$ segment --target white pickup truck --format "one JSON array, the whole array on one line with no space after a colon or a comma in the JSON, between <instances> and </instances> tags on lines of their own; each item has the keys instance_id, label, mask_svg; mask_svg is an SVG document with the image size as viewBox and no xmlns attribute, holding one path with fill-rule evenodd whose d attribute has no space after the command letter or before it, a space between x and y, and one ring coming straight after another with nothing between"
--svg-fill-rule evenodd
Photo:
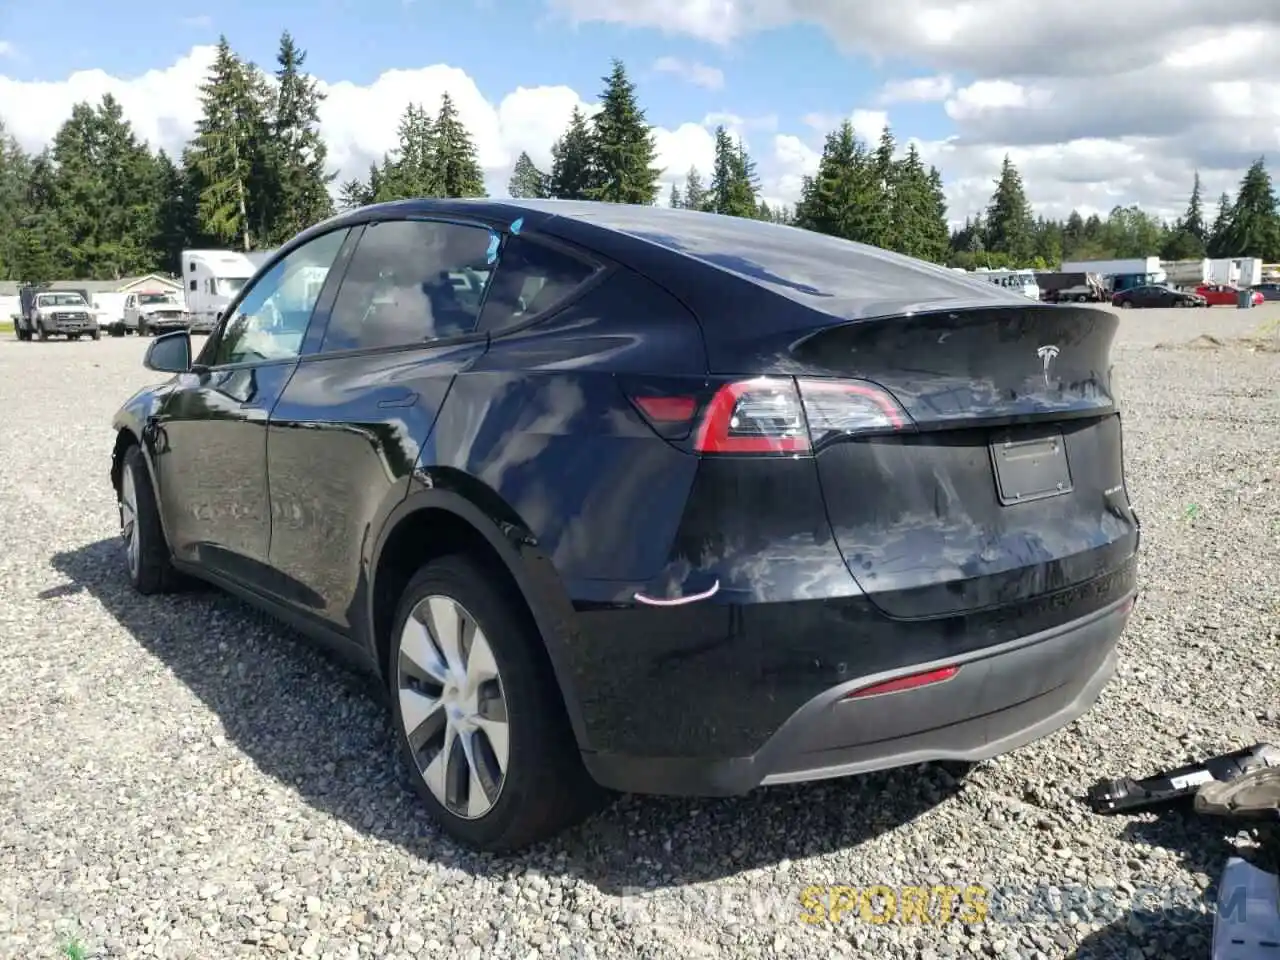
<instances>
[{"instance_id":1,"label":"white pickup truck","mask_svg":"<svg viewBox=\"0 0 1280 960\"><path fill-rule=\"evenodd\" d=\"M126 298L123 309L123 324L126 332L135 332L140 336L189 328L190 320L184 305L174 293L160 292L130 293Z\"/></svg>"}]
</instances>

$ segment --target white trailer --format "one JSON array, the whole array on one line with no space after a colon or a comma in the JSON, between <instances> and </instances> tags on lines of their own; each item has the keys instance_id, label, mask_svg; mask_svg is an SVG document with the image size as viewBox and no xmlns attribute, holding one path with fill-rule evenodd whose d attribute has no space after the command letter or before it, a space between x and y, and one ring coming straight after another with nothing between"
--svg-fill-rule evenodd
<instances>
[{"instance_id":1,"label":"white trailer","mask_svg":"<svg viewBox=\"0 0 1280 960\"><path fill-rule=\"evenodd\" d=\"M1035 271L1031 269L996 269L980 267L974 270L973 275L976 279L980 279L1016 291L1033 300L1040 301L1040 292Z\"/></svg>"},{"instance_id":2,"label":"white trailer","mask_svg":"<svg viewBox=\"0 0 1280 960\"><path fill-rule=\"evenodd\" d=\"M257 266L244 253L228 250L185 250L182 255L183 283L187 312L190 316L192 332L207 332L213 330L221 313L255 273Z\"/></svg>"},{"instance_id":3,"label":"white trailer","mask_svg":"<svg viewBox=\"0 0 1280 960\"><path fill-rule=\"evenodd\" d=\"M1194 289L1210 281L1211 275L1210 260L1198 259L1171 261L1162 261L1161 265L1166 274L1169 283L1177 287Z\"/></svg>"}]
</instances>

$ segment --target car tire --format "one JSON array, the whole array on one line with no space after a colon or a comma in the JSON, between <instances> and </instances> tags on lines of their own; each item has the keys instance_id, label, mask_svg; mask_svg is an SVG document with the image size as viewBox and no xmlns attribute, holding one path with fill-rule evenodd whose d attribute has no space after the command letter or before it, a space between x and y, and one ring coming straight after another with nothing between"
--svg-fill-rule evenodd
<instances>
[{"instance_id":1,"label":"car tire","mask_svg":"<svg viewBox=\"0 0 1280 960\"><path fill-rule=\"evenodd\" d=\"M1123 301L1118 305L1123 309L1132 309L1133 305L1131 301Z\"/></svg>"},{"instance_id":2,"label":"car tire","mask_svg":"<svg viewBox=\"0 0 1280 960\"><path fill-rule=\"evenodd\" d=\"M43 342L47 341L49 339L49 335L42 323L37 323L37 331L38 339Z\"/></svg>"},{"instance_id":3,"label":"car tire","mask_svg":"<svg viewBox=\"0 0 1280 960\"><path fill-rule=\"evenodd\" d=\"M394 621L387 672L396 739L416 791L444 832L469 848L492 853L511 853L549 838L582 821L609 796L587 774L538 631L526 609L495 585L495 576L469 556L450 555L429 562L414 575L403 592ZM441 644L437 637L458 636L456 644ZM466 796L462 796L461 780L467 780Z\"/></svg>"},{"instance_id":4,"label":"car tire","mask_svg":"<svg viewBox=\"0 0 1280 960\"><path fill-rule=\"evenodd\" d=\"M94 329L90 334L91 339L95 341L101 340L100 339L101 334L100 330Z\"/></svg>"},{"instance_id":5,"label":"car tire","mask_svg":"<svg viewBox=\"0 0 1280 960\"><path fill-rule=\"evenodd\" d=\"M141 449L136 444L129 447L123 459L118 496L122 537L125 543L126 568L132 585L140 594L149 595L168 592L177 587L178 575L172 564L169 548L164 533L148 467Z\"/></svg>"}]
</instances>

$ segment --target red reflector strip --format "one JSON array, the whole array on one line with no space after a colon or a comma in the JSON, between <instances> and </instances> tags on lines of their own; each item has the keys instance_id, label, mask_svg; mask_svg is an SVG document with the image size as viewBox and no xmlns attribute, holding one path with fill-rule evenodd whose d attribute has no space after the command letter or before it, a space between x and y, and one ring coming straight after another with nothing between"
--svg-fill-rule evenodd
<instances>
[{"instance_id":1,"label":"red reflector strip","mask_svg":"<svg viewBox=\"0 0 1280 960\"><path fill-rule=\"evenodd\" d=\"M632 399L647 417L657 423L683 423L689 421L696 411L697 403L694 397L664 396L637 396Z\"/></svg>"},{"instance_id":2,"label":"red reflector strip","mask_svg":"<svg viewBox=\"0 0 1280 960\"><path fill-rule=\"evenodd\" d=\"M933 670L892 679L857 690L847 695L843 699L852 699L898 692L947 681L954 677L960 669L958 666L948 666Z\"/></svg>"}]
</instances>

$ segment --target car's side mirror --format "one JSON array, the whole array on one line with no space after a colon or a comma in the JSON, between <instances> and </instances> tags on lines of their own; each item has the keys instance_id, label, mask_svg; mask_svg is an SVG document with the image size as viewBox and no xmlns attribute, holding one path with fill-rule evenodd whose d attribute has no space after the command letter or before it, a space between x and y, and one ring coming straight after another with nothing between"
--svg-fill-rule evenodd
<instances>
[{"instance_id":1,"label":"car's side mirror","mask_svg":"<svg viewBox=\"0 0 1280 960\"><path fill-rule=\"evenodd\" d=\"M223 315L222 311L215 312L215 323L221 322Z\"/></svg>"},{"instance_id":2,"label":"car's side mirror","mask_svg":"<svg viewBox=\"0 0 1280 960\"><path fill-rule=\"evenodd\" d=\"M143 363L147 369L165 373L185 373L191 371L192 361L192 348L190 336L187 331L181 330L161 335L151 342L146 352Z\"/></svg>"}]
</instances>

